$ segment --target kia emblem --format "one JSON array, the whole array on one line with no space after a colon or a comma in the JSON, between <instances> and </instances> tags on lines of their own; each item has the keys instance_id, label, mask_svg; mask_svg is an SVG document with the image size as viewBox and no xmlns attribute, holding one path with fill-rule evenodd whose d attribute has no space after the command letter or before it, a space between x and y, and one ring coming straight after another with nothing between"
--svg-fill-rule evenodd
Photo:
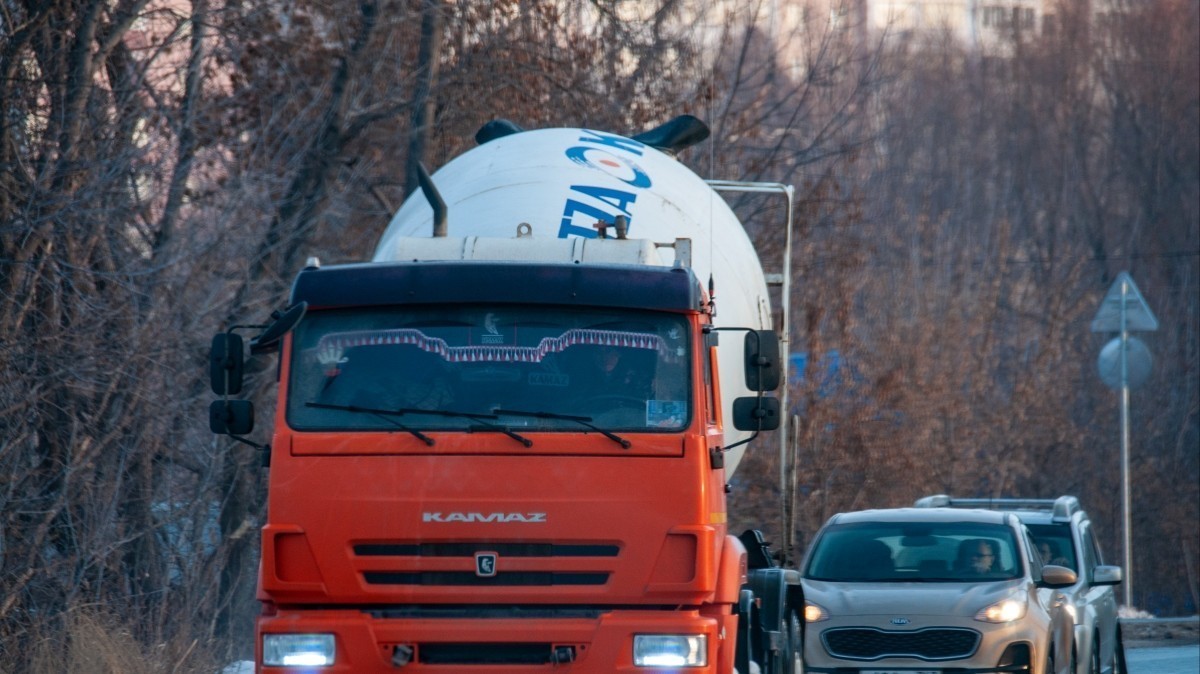
<instances>
[{"instance_id":1,"label":"kia emblem","mask_svg":"<svg viewBox=\"0 0 1200 674\"><path fill-rule=\"evenodd\" d=\"M891 623L895 625L906 625L910 623L910 619L905 617L896 617L891 619Z\"/></svg>"},{"instance_id":2,"label":"kia emblem","mask_svg":"<svg viewBox=\"0 0 1200 674\"><path fill-rule=\"evenodd\" d=\"M476 576L481 577L492 577L496 576L496 571L497 553L493 552L476 552L475 557Z\"/></svg>"}]
</instances>

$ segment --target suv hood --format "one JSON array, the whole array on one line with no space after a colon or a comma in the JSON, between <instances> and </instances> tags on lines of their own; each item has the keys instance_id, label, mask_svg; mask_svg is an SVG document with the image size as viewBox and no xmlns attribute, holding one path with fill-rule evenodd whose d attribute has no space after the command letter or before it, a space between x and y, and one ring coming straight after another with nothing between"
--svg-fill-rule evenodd
<instances>
[{"instance_id":1,"label":"suv hood","mask_svg":"<svg viewBox=\"0 0 1200 674\"><path fill-rule=\"evenodd\" d=\"M803 584L806 599L821 606L833 616L860 616L902 613L908 615L973 616L982 608L1013 595L1023 588L1024 580L1016 579L982 583L924 582L842 583L804 579Z\"/></svg>"}]
</instances>

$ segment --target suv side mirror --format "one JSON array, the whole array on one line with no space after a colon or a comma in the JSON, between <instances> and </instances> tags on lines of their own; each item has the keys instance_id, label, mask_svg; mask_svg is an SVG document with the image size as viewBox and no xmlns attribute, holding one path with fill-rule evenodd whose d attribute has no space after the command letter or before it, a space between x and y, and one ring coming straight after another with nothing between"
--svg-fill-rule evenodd
<instances>
[{"instance_id":1,"label":"suv side mirror","mask_svg":"<svg viewBox=\"0 0 1200 674\"><path fill-rule=\"evenodd\" d=\"M733 407L733 427L739 430L750 431L774 431L780 426L780 403L777 398L762 396L763 397L748 396L735 399Z\"/></svg>"},{"instance_id":2,"label":"suv side mirror","mask_svg":"<svg viewBox=\"0 0 1200 674\"><path fill-rule=\"evenodd\" d=\"M253 430L254 424L253 404L249 401L243 400L217 400L210 403L209 414L210 430L214 433L234 436L247 434Z\"/></svg>"},{"instance_id":3,"label":"suv side mirror","mask_svg":"<svg viewBox=\"0 0 1200 674\"><path fill-rule=\"evenodd\" d=\"M1075 584L1078 579L1076 572L1068 568L1056 565L1047 565L1042 568L1042 579L1038 587L1056 588L1065 587Z\"/></svg>"},{"instance_id":4,"label":"suv side mirror","mask_svg":"<svg viewBox=\"0 0 1200 674\"><path fill-rule=\"evenodd\" d=\"M241 392L243 382L244 370L243 338L231 332L219 333L213 337L209 360L210 364L210 381L213 392L218 395L235 395Z\"/></svg>"},{"instance_id":5,"label":"suv side mirror","mask_svg":"<svg viewBox=\"0 0 1200 674\"><path fill-rule=\"evenodd\" d=\"M745 377L747 388L753 391L773 391L779 387L781 375L781 366L778 335L773 330L751 330L746 333L744 350L745 354Z\"/></svg>"},{"instance_id":6,"label":"suv side mirror","mask_svg":"<svg viewBox=\"0 0 1200 674\"><path fill-rule=\"evenodd\" d=\"M1123 582L1123 572L1121 566L1105 565L1101 565L1094 568L1092 585L1115 585Z\"/></svg>"}]
</instances>

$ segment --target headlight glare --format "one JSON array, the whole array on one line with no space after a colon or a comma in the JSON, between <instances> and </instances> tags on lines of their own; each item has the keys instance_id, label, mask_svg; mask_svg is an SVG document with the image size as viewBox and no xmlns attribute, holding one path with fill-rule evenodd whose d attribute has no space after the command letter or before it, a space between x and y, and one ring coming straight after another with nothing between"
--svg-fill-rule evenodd
<instances>
[{"instance_id":1,"label":"headlight glare","mask_svg":"<svg viewBox=\"0 0 1200 674\"><path fill-rule=\"evenodd\" d=\"M633 654L634 665L640 667L700 667L707 666L707 635L634 635Z\"/></svg>"},{"instance_id":2,"label":"headlight glare","mask_svg":"<svg viewBox=\"0 0 1200 674\"><path fill-rule=\"evenodd\" d=\"M1074 605L1070 603L1066 603L1063 607L1065 611L1069 614L1071 618L1073 623L1078 623L1077 611Z\"/></svg>"},{"instance_id":3,"label":"headlight glare","mask_svg":"<svg viewBox=\"0 0 1200 674\"><path fill-rule=\"evenodd\" d=\"M335 660L335 642L333 634L263 634L263 665L279 667L316 667L332 665Z\"/></svg>"},{"instance_id":4,"label":"headlight glare","mask_svg":"<svg viewBox=\"0 0 1200 674\"><path fill-rule=\"evenodd\" d=\"M1023 598L1008 598L984 608L975 615L975 620L994 623L1002 623L1011 622L1024 617L1026 610L1026 603Z\"/></svg>"},{"instance_id":5,"label":"headlight glare","mask_svg":"<svg viewBox=\"0 0 1200 674\"><path fill-rule=\"evenodd\" d=\"M830 615L824 608L814 603L806 601L804 611L804 617L805 621L810 623L823 621L829 619Z\"/></svg>"}]
</instances>

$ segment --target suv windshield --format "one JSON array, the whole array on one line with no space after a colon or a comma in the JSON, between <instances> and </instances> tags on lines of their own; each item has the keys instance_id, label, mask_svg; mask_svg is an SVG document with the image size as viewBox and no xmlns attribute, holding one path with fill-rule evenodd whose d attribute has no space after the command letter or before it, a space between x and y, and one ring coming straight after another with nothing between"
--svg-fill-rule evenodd
<instances>
[{"instance_id":1,"label":"suv windshield","mask_svg":"<svg viewBox=\"0 0 1200 674\"><path fill-rule=\"evenodd\" d=\"M458 305L395 308L311 311L295 331L291 360L287 420L297 430L396 430L398 421L405 430L464 430L488 423L518 430L580 431L584 420L606 430L647 431L680 431L690 419L689 334L683 317L656 313L547 307L492 307Z\"/></svg>"},{"instance_id":2,"label":"suv windshield","mask_svg":"<svg viewBox=\"0 0 1200 674\"><path fill-rule=\"evenodd\" d=\"M1010 579L1023 576L1023 568L1012 528L1003 525L965 522L885 522L871 522L829 526L814 545L805 574L807 579L840 582L893 582L900 581L955 582Z\"/></svg>"}]
</instances>

